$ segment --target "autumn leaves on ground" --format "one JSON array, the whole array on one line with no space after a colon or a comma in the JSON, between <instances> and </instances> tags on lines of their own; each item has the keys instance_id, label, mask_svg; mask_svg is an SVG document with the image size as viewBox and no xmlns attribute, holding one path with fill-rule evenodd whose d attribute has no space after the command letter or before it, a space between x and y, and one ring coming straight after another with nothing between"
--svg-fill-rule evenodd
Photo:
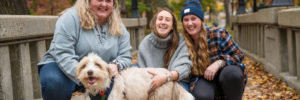
<instances>
[{"instance_id":1,"label":"autumn leaves on ground","mask_svg":"<svg viewBox=\"0 0 300 100\"><path fill-rule=\"evenodd\" d=\"M279 79L276 78L272 75L265 71L261 63L256 62L249 58L250 57L245 57L244 61L242 62L247 66L248 76L248 81L244 92L243 99L244 100L300 100L300 93L298 93L293 89L287 86L287 84L286 84ZM137 56L133 56L132 64L133 63L137 63Z\"/></svg>"},{"instance_id":2,"label":"autumn leaves on ground","mask_svg":"<svg viewBox=\"0 0 300 100\"><path fill-rule=\"evenodd\" d=\"M243 62L246 65L248 73L248 81L244 92L243 99L244 100L290 100L300 100L300 93L298 93L293 89L287 86L287 84L286 84L279 79L276 78L272 75L265 71L262 64L254 61L248 57L246 56ZM137 58L138 57L134 56L133 57L132 63L136 63L137 62Z\"/></svg>"},{"instance_id":3,"label":"autumn leaves on ground","mask_svg":"<svg viewBox=\"0 0 300 100\"><path fill-rule=\"evenodd\" d=\"M258 63L247 57L246 57L243 62L247 67L248 73L248 83L247 83L243 97L243 100L251 100L255 99L264 100L299 100L300 98L300 93L298 93L293 89L289 87L281 80L276 78L272 75L265 71L263 67L260 63Z\"/></svg>"}]
</instances>

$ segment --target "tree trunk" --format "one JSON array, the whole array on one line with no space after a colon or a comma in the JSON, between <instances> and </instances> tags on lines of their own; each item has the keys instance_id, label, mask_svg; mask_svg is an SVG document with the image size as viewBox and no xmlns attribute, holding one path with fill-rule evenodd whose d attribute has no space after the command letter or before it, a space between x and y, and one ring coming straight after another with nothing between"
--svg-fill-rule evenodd
<instances>
[{"instance_id":1,"label":"tree trunk","mask_svg":"<svg viewBox=\"0 0 300 100\"><path fill-rule=\"evenodd\" d=\"M161 7L165 7L170 8L168 5L168 0L150 0L148 1L152 1L152 6L153 4L152 8ZM147 1L148 0L146 0L146 1Z\"/></svg>"},{"instance_id":2,"label":"tree trunk","mask_svg":"<svg viewBox=\"0 0 300 100\"><path fill-rule=\"evenodd\" d=\"M230 3L231 5L231 0L224 0L224 4L226 19L226 27L229 27L230 25L231 20L230 22L231 11L231 7Z\"/></svg>"},{"instance_id":3,"label":"tree trunk","mask_svg":"<svg viewBox=\"0 0 300 100\"><path fill-rule=\"evenodd\" d=\"M28 8L27 9L27 4L26 0L1 0L0 3L0 14L4 14L19 15L26 15L30 14Z\"/></svg>"},{"instance_id":4,"label":"tree trunk","mask_svg":"<svg viewBox=\"0 0 300 100\"><path fill-rule=\"evenodd\" d=\"M146 15L147 21L148 24L146 25L147 29L150 29L150 25L149 27L150 23L150 22L153 16L153 10L151 9L148 11L146 11ZM151 0L144 0L144 2L148 7L152 7L153 9L152 4Z\"/></svg>"},{"instance_id":5,"label":"tree trunk","mask_svg":"<svg viewBox=\"0 0 300 100\"><path fill-rule=\"evenodd\" d=\"M120 0L120 7L121 11L120 9L121 13L121 17L125 17L123 18L127 17L128 12L126 8L125 1L126 0Z\"/></svg>"},{"instance_id":6,"label":"tree trunk","mask_svg":"<svg viewBox=\"0 0 300 100\"><path fill-rule=\"evenodd\" d=\"M71 4L74 5L74 4L76 1L77 0L72 0Z\"/></svg>"}]
</instances>

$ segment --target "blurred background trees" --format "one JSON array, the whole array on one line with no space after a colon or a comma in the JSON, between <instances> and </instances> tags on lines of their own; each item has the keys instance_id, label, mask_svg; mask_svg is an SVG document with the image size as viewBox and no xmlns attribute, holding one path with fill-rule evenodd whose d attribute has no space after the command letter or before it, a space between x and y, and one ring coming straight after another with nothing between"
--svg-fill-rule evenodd
<instances>
[{"instance_id":1,"label":"blurred background trees","mask_svg":"<svg viewBox=\"0 0 300 100\"><path fill-rule=\"evenodd\" d=\"M34 15L56 15L60 12L67 8L72 6L77 0L0 0L0 14L27 15L27 14ZM209 23L213 23L218 25L220 19L224 19L226 20L225 24L227 25L230 24L230 16L236 14L238 6L238 0L200 0L202 7L205 12L205 21ZM174 12L176 16L178 21L180 21L180 12L182 8L184 3L187 0L138 0L138 9L140 16L148 19L148 23L150 21L156 11L156 8L163 7L168 7ZM253 12L254 3L256 4L257 10L261 9L266 8L271 4L272 0L245 0L246 6L246 12ZM120 9L122 17L131 17L132 5L132 0L118 0L120 4ZM300 6L300 0L293 0L294 4Z\"/></svg>"},{"instance_id":2,"label":"blurred background trees","mask_svg":"<svg viewBox=\"0 0 300 100\"><path fill-rule=\"evenodd\" d=\"M25 0L1 0L0 3L0 14L5 14L20 15L28 15L29 13L29 11L27 7L27 1Z\"/></svg>"},{"instance_id":3,"label":"blurred background trees","mask_svg":"<svg viewBox=\"0 0 300 100\"><path fill-rule=\"evenodd\" d=\"M27 5L31 15L56 15L60 12L64 10L66 8L71 7L72 4L75 3L76 0L27 0Z\"/></svg>"}]
</instances>

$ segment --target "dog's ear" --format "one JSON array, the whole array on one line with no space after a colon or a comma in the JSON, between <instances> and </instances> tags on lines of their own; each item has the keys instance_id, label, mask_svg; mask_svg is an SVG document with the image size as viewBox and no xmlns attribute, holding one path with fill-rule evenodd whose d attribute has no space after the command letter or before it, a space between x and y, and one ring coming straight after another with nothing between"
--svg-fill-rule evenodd
<instances>
[{"instance_id":1,"label":"dog's ear","mask_svg":"<svg viewBox=\"0 0 300 100\"><path fill-rule=\"evenodd\" d=\"M112 78L111 72L112 73L111 69L107 63L100 58L102 57L97 56L96 60L95 60L97 64L98 64L104 69L108 71L110 79L111 78Z\"/></svg>"},{"instance_id":2,"label":"dog's ear","mask_svg":"<svg viewBox=\"0 0 300 100\"><path fill-rule=\"evenodd\" d=\"M78 76L83 68L85 67L88 62L88 58L86 57L85 57L77 64L75 72L76 76L77 79L78 77Z\"/></svg>"}]
</instances>

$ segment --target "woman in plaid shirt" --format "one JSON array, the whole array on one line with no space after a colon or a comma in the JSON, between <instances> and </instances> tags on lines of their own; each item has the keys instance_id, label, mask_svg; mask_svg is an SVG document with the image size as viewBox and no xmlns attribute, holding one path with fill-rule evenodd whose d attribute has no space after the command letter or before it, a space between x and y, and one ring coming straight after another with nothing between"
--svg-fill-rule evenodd
<instances>
[{"instance_id":1,"label":"woman in plaid shirt","mask_svg":"<svg viewBox=\"0 0 300 100\"><path fill-rule=\"evenodd\" d=\"M185 38L189 51L191 55L190 58L193 63L192 74L193 78L192 87L192 93L197 100L214 100L216 96L226 96L230 100L242 100L243 90L245 85L244 79L246 79L245 66L241 63L244 57L244 55L238 47L238 46L232 39L231 35L224 29L220 29L212 27L208 27L204 25L203 12L199 0L187 0L181 12L181 19L183 24L184 30L183 34Z\"/></svg>"}]
</instances>

